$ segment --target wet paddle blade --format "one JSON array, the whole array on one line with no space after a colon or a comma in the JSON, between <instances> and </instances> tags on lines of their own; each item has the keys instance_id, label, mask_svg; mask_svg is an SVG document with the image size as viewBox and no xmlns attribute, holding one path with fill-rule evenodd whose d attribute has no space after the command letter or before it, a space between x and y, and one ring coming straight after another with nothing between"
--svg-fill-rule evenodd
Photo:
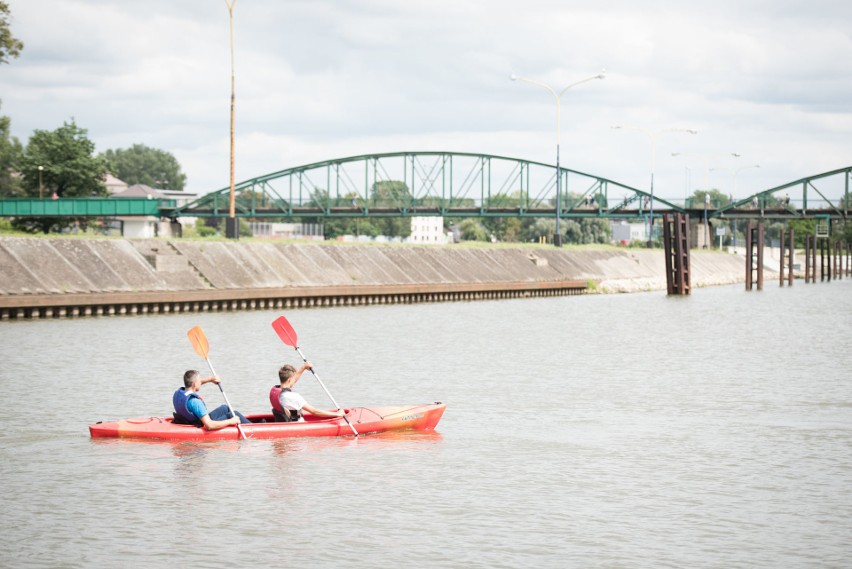
<instances>
[{"instance_id":1,"label":"wet paddle blade","mask_svg":"<svg viewBox=\"0 0 852 569\"><path fill-rule=\"evenodd\" d=\"M298 340L296 332L284 316L281 316L272 323L272 327L284 343L296 349Z\"/></svg>"},{"instance_id":2,"label":"wet paddle blade","mask_svg":"<svg viewBox=\"0 0 852 569\"><path fill-rule=\"evenodd\" d=\"M207 338L200 326L195 326L186 333L196 353L206 359L208 358L209 350L209 346Z\"/></svg>"}]
</instances>

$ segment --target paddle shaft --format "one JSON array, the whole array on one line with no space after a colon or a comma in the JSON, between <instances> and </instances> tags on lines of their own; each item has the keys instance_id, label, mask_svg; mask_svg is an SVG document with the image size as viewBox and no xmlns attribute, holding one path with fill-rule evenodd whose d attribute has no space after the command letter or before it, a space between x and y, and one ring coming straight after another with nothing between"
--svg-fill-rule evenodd
<instances>
[{"instance_id":1,"label":"paddle shaft","mask_svg":"<svg viewBox=\"0 0 852 569\"><path fill-rule=\"evenodd\" d=\"M217 384L223 396L233 418L237 416L223 388L219 382ZM205 359L207 363L212 375L216 377L216 374L209 357L205 356ZM240 434L242 439L247 440L247 437L243 431L239 422L236 426L238 431Z\"/></svg>"},{"instance_id":2,"label":"paddle shaft","mask_svg":"<svg viewBox=\"0 0 852 569\"><path fill-rule=\"evenodd\" d=\"M341 408L324 384L320 378L312 368L310 368L311 373L312 373L331 400L335 406L337 410L341 410ZM344 414L343 418L352 431L355 437L359 437L357 431ZM296 350L305 363L308 361L307 359L298 346L294 346Z\"/></svg>"}]
</instances>

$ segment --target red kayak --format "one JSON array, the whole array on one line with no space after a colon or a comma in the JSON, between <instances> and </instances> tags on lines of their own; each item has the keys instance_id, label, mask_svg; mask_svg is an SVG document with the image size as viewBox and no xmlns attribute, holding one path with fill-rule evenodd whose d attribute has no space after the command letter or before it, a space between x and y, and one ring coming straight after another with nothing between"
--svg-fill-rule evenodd
<instances>
[{"instance_id":1,"label":"red kayak","mask_svg":"<svg viewBox=\"0 0 852 569\"><path fill-rule=\"evenodd\" d=\"M175 424L171 418L148 417L127 419L110 422L99 422L89 426L91 438L137 438L175 440L236 440L241 438L237 428L233 426L213 431L191 425ZM446 404L438 402L431 404L402 406L360 407L346 409L346 417L359 435L400 430L433 430L443 415ZM268 439L294 437L325 437L352 436L352 430L343 418L321 418L305 413L305 421L295 422L275 422L271 414L246 415L253 423L242 424L241 428L248 439Z\"/></svg>"}]
</instances>

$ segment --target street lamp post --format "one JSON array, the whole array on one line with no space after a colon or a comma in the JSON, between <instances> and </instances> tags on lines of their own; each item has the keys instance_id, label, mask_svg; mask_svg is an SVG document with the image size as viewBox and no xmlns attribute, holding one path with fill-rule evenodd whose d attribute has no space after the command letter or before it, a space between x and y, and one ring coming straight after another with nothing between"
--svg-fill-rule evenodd
<instances>
[{"instance_id":1,"label":"street lamp post","mask_svg":"<svg viewBox=\"0 0 852 569\"><path fill-rule=\"evenodd\" d=\"M718 154L710 154L702 153L698 154L690 153L673 152L670 156L676 157L680 156L687 157L697 157L702 159L704 167L704 180L705 190L709 184L709 172L713 169L709 167L709 159L713 157L725 157L730 156L736 158L742 157L741 155L735 152Z\"/></svg>"},{"instance_id":2,"label":"street lamp post","mask_svg":"<svg viewBox=\"0 0 852 569\"><path fill-rule=\"evenodd\" d=\"M710 237L709 233L708 216L708 209L710 202L710 196L707 190L705 190L704 209L704 217L705 237L704 241L703 248L708 249L708 241Z\"/></svg>"},{"instance_id":3,"label":"street lamp post","mask_svg":"<svg viewBox=\"0 0 852 569\"><path fill-rule=\"evenodd\" d=\"M709 238L708 213L707 212L710 200L709 193L709 173L711 169L709 165L709 159L714 156L718 157L721 156L723 157L730 156L738 159L741 155L735 152L719 154L710 154L704 153L698 154L674 152L670 154L674 157L681 156L685 157L690 156L700 157L703 161L704 169L704 190L705 194L704 205L704 221L705 231L704 248L707 248L707 242Z\"/></svg>"},{"instance_id":4,"label":"street lamp post","mask_svg":"<svg viewBox=\"0 0 852 569\"><path fill-rule=\"evenodd\" d=\"M741 171L750 168L760 168L760 164L752 164L754 165L744 166L739 168L734 171L733 180L733 193L735 194L737 190L737 177Z\"/></svg>"},{"instance_id":5,"label":"street lamp post","mask_svg":"<svg viewBox=\"0 0 852 569\"><path fill-rule=\"evenodd\" d=\"M517 76L513 74L509 77L513 81L520 80L544 88L553 95L556 103L556 209L556 223L554 239L554 245L558 247L562 245L562 239L559 228L561 209L561 180L560 157L560 115L561 117L560 105L561 98L564 93L573 87L592 80L605 78L605 68L599 74L580 80L565 87L558 92L547 84L534 80Z\"/></svg>"},{"instance_id":6,"label":"street lamp post","mask_svg":"<svg viewBox=\"0 0 852 569\"><path fill-rule=\"evenodd\" d=\"M657 140L662 134L681 132L679 133L697 134L699 131L692 129L678 129L674 128L664 129L657 131L649 131L638 127L621 125L613 125L612 129L634 130L642 133L649 137L651 144L651 163L650 186L649 220L648 227L648 238L647 247L651 248L653 244L653 233L654 219L653 215L654 199L654 178L656 158L656 150Z\"/></svg>"},{"instance_id":7,"label":"street lamp post","mask_svg":"<svg viewBox=\"0 0 852 569\"><path fill-rule=\"evenodd\" d=\"M739 168L734 171L733 180L733 188L732 195L735 195L737 192L737 178L740 172L745 169L752 168L760 168L759 164L753 164L755 165L746 166ZM733 232L733 245L736 250L737 242L736 233L737 231L736 220L733 220L734 227Z\"/></svg>"},{"instance_id":8,"label":"street lamp post","mask_svg":"<svg viewBox=\"0 0 852 569\"><path fill-rule=\"evenodd\" d=\"M42 199L43 195L43 190L42 175L44 168L44 166L40 165L38 166L39 182L39 199Z\"/></svg>"},{"instance_id":9,"label":"street lamp post","mask_svg":"<svg viewBox=\"0 0 852 569\"><path fill-rule=\"evenodd\" d=\"M710 168L709 171L726 170L732 172L732 183L730 191L730 199L732 204L735 198L734 196L737 192L737 178L740 172L743 170L751 168L760 168L760 164L752 164L754 165L743 166L739 168L734 169L723 167L718 167Z\"/></svg>"}]
</instances>

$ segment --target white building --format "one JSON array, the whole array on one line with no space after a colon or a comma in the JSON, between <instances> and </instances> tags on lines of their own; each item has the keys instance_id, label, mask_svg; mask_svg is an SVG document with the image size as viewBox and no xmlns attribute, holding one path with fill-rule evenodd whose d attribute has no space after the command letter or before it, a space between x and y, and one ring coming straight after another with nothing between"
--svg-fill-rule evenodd
<instances>
[{"instance_id":1,"label":"white building","mask_svg":"<svg viewBox=\"0 0 852 569\"><path fill-rule=\"evenodd\" d=\"M160 218L153 216L121 216L114 218L121 222L122 230L122 236L131 238L174 237L177 233L170 220ZM180 191L164 190L158 190L143 184L137 184L129 187L121 181L114 178L112 182L108 179L108 186L114 198L145 198L153 200L164 199L175 200L175 206L179 207L196 200L197 194ZM195 223L195 218L181 217L181 224L191 224ZM123 190L121 184L125 185Z\"/></svg>"},{"instance_id":2,"label":"white building","mask_svg":"<svg viewBox=\"0 0 852 569\"><path fill-rule=\"evenodd\" d=\"M111 174L107 173L106 177L104 181L106 187L110 195L113 196L118 193L120 193L128 189L128 184L125 182L117 178Z\"/></svg>"},{"instance_id":3,"label":"white building","mask_svg":"<svg viewBox=\"0 0 852 569\"><path fill-rule=\"evenodd\" d=\"M437 216L425 216L421 217L411 217L411 234L407 242L418 244L445 244L448 242L447 235L443 227L443 217Z\"/></svg>"},{"instance_id":4,"label":"white building","mask_svg":"<svg viewBox=\"0 0 852 569\"><path fill-rule=\"evenodd\" d=\"M620 243L628 244L634 241L647 241L647 231L645 223L629 223L626 221L621 220L619 221L611 221L612 241L617 244Z\"/></svg>"}]
</instances>

